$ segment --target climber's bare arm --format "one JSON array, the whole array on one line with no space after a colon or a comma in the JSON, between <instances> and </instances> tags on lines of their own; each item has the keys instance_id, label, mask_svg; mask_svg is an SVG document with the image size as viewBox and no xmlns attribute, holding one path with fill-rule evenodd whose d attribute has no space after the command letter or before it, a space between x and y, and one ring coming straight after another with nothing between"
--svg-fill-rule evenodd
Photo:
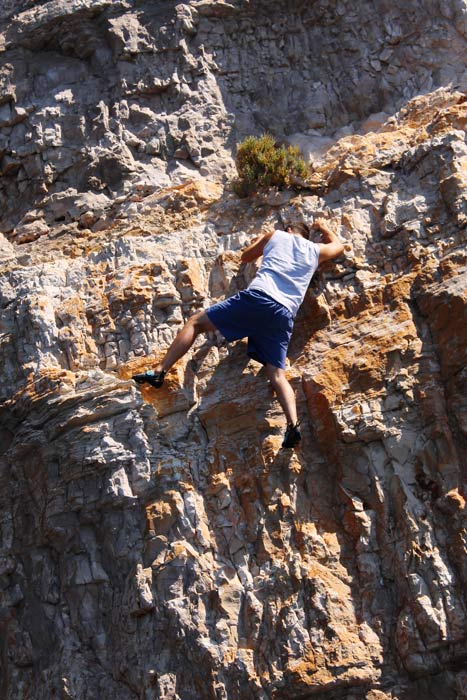
<instances>
[{"instance_id":1,"label":"climber's bare arm","mask_svg":"<svg viewBox=\"0 0 467 700\"><path fill-rule=\"evenodd\" d=\"M242 251L241 256L241 261L245 263L253 262L263 255L264 248L267 242L269 241L273 234L273 232L270 232L258 237L248 246Z\"/></svg>"},{"instance_id":2,"label":"climber's bare arm","mask_svg":"<svg viewBox=\"0 0 467 700\"><path fill-rule=\"evenodd\" d=\"M333 259L339 256L344 250L344 246L343 244L335 232L331 230L324 219L316 219L312 225L319 230L322 236L324 242L319 244L319 264Z\"/></svg>"}]
</instances>

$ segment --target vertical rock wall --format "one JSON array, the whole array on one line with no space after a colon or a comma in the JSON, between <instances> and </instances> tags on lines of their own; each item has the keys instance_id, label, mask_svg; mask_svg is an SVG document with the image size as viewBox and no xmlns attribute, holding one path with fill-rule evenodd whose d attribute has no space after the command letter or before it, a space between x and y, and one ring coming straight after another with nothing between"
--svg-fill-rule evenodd
<instances>
[{"instance_id":1,"label":"vertical rock wall","mask_svg":"<svg viewBox=\"0 0 467 700\"><path fill-rule=\"evenodd\" d=\"M300 82L313 79L313 67L300 61L273 106L245 85L257 74L236 72L219 47L256 45L257 55L278 56L295 36L297 56L320 26L325 56L329 33L342 48L353 35L364 57L381 48L382 27L412 26L419 43L392 29L394 52L410 45L446 58L436 69L420 58L420 71L438 84L463 72L458 56L463 43L462 4L429 3L398 8L296 3L268 3L277 27L266 24L267 6L260 3L116 3L76 1L2 5L7 72L25 77L4 93L11 118L30 86L30 66L49 60L51 75L65 64L93 70L96 82L73 87L73 101L102 92L103 111L95 129L47 148L48 163L67 154L73 164L49 183L40 201L25 165L32 155L43 168L44 154L16 151L18 170L3 173L10 217L23 207L27 217L0 239L0 587L0 699L5 700L221 700L363 700L465 700L467 584L465 481L467 417L466 375L467 281L465 169L466 94L449 86L415 98L385 122L381 115L356 132L355 126L327 141L323 154L314 158L310 190L241 201L208 175L220 174L234 134L260 127L253 105L279 119ZM137 390L128 377L157 360L189 314L247 285L255 267L240 265L238 251L260 230L295 217L307 220L324 211L345 241L345 255L317 273L296 320L288 373L297 395L304 436L299 450L281 451L284 418L259 365L246 358L242 341L228 346L218 337L200 338L189 355L171 371L163 388ZM179 30L187 44L216 64L189 88L203 101L203 80L220 99L211 120L184 92L155 82L134 98L132 113L147 115L140 141L150 144L157 120L189 110L188 122L217 148L187 168L186 157L131 149L131 169L122 171L123 130L105 112L111 101L96 56L135 76L144 64L153 82L153 59L166 71L174 55L188 57L185 48L169 48ZM345 58L336 89L342 112L327 108L318 136L297 112L283 128L312 144L356 116L346 97L351 60ZM408 79L382 101L370 89L360 92L358 119L372 111L393 110L422 87L415 64ZM1 130L10 145L16 127L42 123L51 92L46 90L24 119ZM269 66L269 87L291 64ZM290 18L284 47L273 37ZM99 148L98 172L85 159ZM20 145L42 149L37 134ZM104 186L93 190L85 178L96 176ZM370 76L367 62L360 58L361 75ZM114 44L101 40L114 31Z\"/></svg>"},{"instance_id":2,"label":"vertical rock wall","mask_svg":"<svg viewBox=\"0 0 467 700\"><path fill-rule=\"evenodd\" d=\"M326 2L238 0L231 2L207 0L185 3L132 0L50 0L46 2L5 3L0 11L0 96L1 218L3 229L16 232L20 239L38 237L58 222L72 223L87 214L87 221L103 217L115 196L127 193L137 184L154 188L200 175L218 179L232 174L232 152L237 142L246 135L269 131L281 138L306 133L312 153L323 138L384 111L386 118L413 96L453 83L456 87L465 83L466 21L464 4L413 0L407 3L369 2Z\"/></svg>"}]
</instances>

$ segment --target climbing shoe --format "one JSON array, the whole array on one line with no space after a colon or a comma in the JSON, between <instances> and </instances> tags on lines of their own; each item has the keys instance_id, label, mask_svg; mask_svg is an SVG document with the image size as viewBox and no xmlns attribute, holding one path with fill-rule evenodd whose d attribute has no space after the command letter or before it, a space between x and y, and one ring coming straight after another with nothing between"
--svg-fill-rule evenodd
<instances>
[{"instance_id":1,"label":"climbing shoe","mask_svg":"<svg viewBox=\"0 0 467 700\"><path fill-rule=\"evenodd\" d=\"M160 388L163 384L166 372L164 371L156 371L150 370L144 373L133 375L132 378L137 384L142 384L147 383L156 388Z\"/></svg>"},{"instance_id":2,"label":"climbing shoe","mask_svg":"<svg viewBox=\"0 0 467 700\"><path fill-rule=\"evenodd\" d=\"M299 428L300 421L298 421L294 424L288 424L282 445L282 448L292 448L300 442L301 438L301 434Z\"/></svg>"}]
</instances>

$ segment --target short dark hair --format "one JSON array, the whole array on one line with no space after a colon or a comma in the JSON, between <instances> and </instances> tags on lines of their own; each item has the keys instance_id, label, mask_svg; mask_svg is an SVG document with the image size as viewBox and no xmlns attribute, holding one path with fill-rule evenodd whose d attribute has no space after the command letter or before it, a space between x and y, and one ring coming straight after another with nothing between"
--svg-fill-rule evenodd
<instances>
[{"instance_id":1,"label":"short dark hair","mask_svg":"<svg viewBox=\"0 0 467 700\"><path fill-rule=\"evenodd\" d=\"M285 228L291 228L294 233L298 233L303 237L308 240L310 233L310 227L303 222L296 222L292 223L288 223Z\"/></svg>"}]
</instances>

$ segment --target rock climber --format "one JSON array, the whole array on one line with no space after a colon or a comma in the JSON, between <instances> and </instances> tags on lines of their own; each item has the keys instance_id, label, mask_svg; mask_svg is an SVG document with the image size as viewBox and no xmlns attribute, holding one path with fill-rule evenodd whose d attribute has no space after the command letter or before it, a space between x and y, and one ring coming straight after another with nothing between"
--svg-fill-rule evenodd
<instances>
[{"instance_id":1,"label":"rock climber","mask_svg":"<svg viewBox=\"0 0 467 700\"><path fill-rule=\"evenodd\" d=\"M296 446L301 439L294 390L287 379L285 371L287 350L293 328L294 318L302 302L310 281L319 264L339 256L345 249L338 236L329 227L324 219L318 217L311 226L301 222L286 225L284 230L277 230L261 235L241 252L241 262L248 263L263 257L259 270L247 289L192 316L185 324L168 349L163 359L152 370L132 376L137 384L146 383L157 388L162 386L166 373L191 347L198 334L218 330L229 342L248 337L247 355L265 366L267 375L286 417L287 425L282 447L289 448ZM309 240L311 229L318 229L324 242L318 244Z\"/></svg>"}]
</instances>

